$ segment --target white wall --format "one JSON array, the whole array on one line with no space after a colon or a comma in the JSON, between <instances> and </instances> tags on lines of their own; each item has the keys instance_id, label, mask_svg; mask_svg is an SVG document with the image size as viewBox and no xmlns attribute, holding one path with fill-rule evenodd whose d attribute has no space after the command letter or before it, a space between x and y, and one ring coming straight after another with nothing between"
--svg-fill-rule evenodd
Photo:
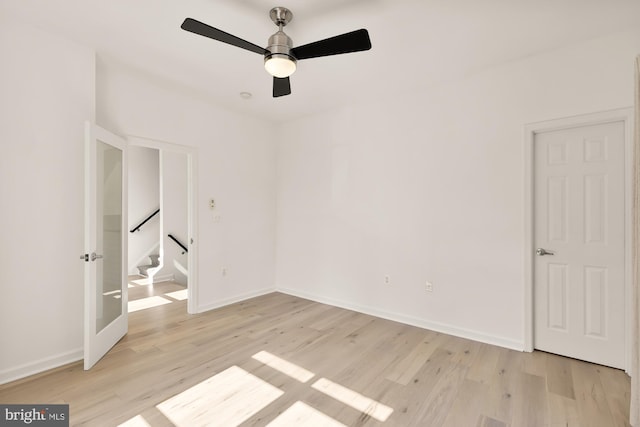
<instances>
[{"instance_id":1,"label":"white wall","mask_svg":"<svg viewBox=\"0 0 640 427\"><path fill-rule=\"evenodd\" d=\"M523 124L633 105L633 59L640 50L640 30L635 30L546 53L523 61L489 69L459 81L414 94L404 94L395 99L346 108L284 124L278 149L277 286L291 293L509 347L523 348L523 256L524 234L523 190ZM433 294L425 293L424 286L427 279L434 284ZM384 275L390 275L391 285L384 284Z\"/></svg>"},{"instance_id":2,"label":"white wall","mask_svg":"<svg viewBox=\"0 0 640 427\"><path fill-rule=\"evenodd\" d=\"M108 64L98 61L96 79L98 124L120 135L132 135L192 147L197 151L198 165L197 183L198 251L198 277L197 300L201 311L232 301L274 289L275 271L275 203L276 149L271 137L273 128L266 122L224 110L205 101L185 95L181 89L119 65ZM212 197L218 205L215 212L209 210L208 201ZM224 278L221 273L224 266L229 273ZM214 214L220 217L220 222L214 222Z\"/></svg>"},{"instance_id":3,"label":"white wall","mask_svg":"<svg viewBox=\"0 0 640 427\"><path fill-rule=\"evenodd\" d=\"M15 22L6 17L0 17L0 143L4 152L0 159L0 187L2 236L0 248L0 383L70 361L81 357L83 326L83 263L79 258L83 250L83 186L84 120L94 120L94 52L67 40Z\"/></svg>"},{"instance_id":4,"label":"white wall","mask_svg":"<svg viewBox=\"0 0 640 427\"><path fill-rule=\"evenodd\" d=\"M160 185L159 162L159 150L144 147L130 146L128 152L128 220L129 226L127 231L128 237L128 266L129 274L138 274L137 266L150 264L149 254L158 254L160 243L160 215L156 215L139 230L134 233L128 232L160 207Z\"/></svg>"},{"instance_id":5,"label":"white wall","mask_svg":"<svg viewBox=\"0 0 640 427\"><path fill-rule=\"evenodd\" d=\"M172 152L164 149L160 154L161 164L161 203L163 248L162 253L162 263L163 267L155 276L172 275L177 282L187 286L188 278L188 254L167 236L171 234L183 244L188 247L188 211L187 207L188 176L187 157L186 153Z\"/></svg>"}]
</instances>

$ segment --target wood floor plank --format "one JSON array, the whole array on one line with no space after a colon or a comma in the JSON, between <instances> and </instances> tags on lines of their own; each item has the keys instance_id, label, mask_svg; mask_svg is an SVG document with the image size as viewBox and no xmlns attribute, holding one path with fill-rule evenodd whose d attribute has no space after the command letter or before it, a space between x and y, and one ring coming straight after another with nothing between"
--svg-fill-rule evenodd
<instances>
[{"instance_id":1,"label":"wood floor plank","mask_svg":"<svg viewBox=\"0 0 640 427\"><path fill-rule=\"evenodd\" d=\"M452 363L466 367L471 367L477 355L482 344L468 339L460 338L447 337L447 339L443 342L442 347L453 353Z\"/></svg>"},{"instance_id":2,"label":"wood floor plank","mask_svg":"<svg viewBox=\"0 0 640 427\"><path fill-rule=\"evenodd\" d=\"M414 376L438 347L439 345L438 339L440 334L435 334L431 336L426 336L410 351L400 360L395 363L393 370L385 377L388 379L402 385L406 385Z\"/></svg>"},{"instance_id":3,"label":"wood floor plank","mask_svg":"<svg viewBox=\"0 0 640 427\"><path fill-rule=\"evenodd\" d=\"M628 426L630 384L627 375L620 371L539 352L523 353L446 335L277 293L273 293L196 315L186 314L186 301L173 299L171 303L131 313L129 333L91 371L84 371L81 363L74 363L42 374L0 386L0 403L70 403L71 425L112 426L145 422L152 426L171 426L170 414L163 414L160 408L184 412L189 404L182 396L194 404L201 400L189 390L206 390L206 384L214 384L216 389L207 389L207 402L214 402L204 410L213 417L224 396L234 396L228 425L260 427L290 423L292 419L346 426L487 427ZM244 405L256 396L243 389L226 389L226 382L214 380L225 372L234 372L238 380L262 391L265 405ZM180 289L178 284L166 283L158 286L136 285L136 298L165 295ZM284 363L268 363L252 356L266 352ZM296 366L312 375L304 381L293 374ZM385 421L376 408L387 412ZM278 398L269 397L272 390L277 390Z\"/></svg>"},{"instance_id":4,"label":"wood floor plank","mask_svg":"<svg viewBox=\"0 0 640 427\"><path fill-rule=\"evenodd\" d=\"M612 414L607 401L602 383L598 374L596 366L585 362L575 360L571 360L572 375L574 383L574 388L581 426L592 427L610 426L614 425Z\"/></svg>"},{"instance_id":5,"label":"wood floor plank","mask_svg":"<svg viewBox=\"0 0 640 427\"><path fill-rule=\"evenodd\" d=\"M546 362L547 382L547 388L549 392L571 399L575 399L575 393L573 383L571 364L568 359L555 355L548 354Z\"/></svg>"},{"instance_id":6,"label":"wood floor plank","mask_svg":"<svg viewBox=\"0 0 640 427\"><path fill-rule=\"evenodd\" d=\"M489 393L489 404L485 413L488 416L499 421L507 423L511 420L513 413L513 399L517 386L517 382L523 369L523 362L520 354L516 352L505 349L499 349L499 355L495 370L490 384Z\"/></svg>"},{"instance_id":7,"label":"wood floor plank","mask_svg":"<svg viewBox=\"0 0 640 427\"><path fill-rule=\"evenodd\" d=\"M549 424L553 426L578 426L580 418L576 401L553 393L547 393L547 400L549 411Z\"/></svg>"},{"instance_id":8,"label":"wood floor plank","mask_svg":"<svg viewBox=\"0 0 640 427\"><path fill-rule=\"evenodd\" d=\"M517 383L513 400L513 413L510 425L526 427L536 427L548 425L549 419L545 378L520 371L517 375Z\"/></svg>"},{"instance_id":9,"label":"wood floor plank","mask_svg":"<svg viewBox=\"0 0 640 427\"><path fill-rule=\"evenodd\" d=\"M539 376L545 378L547 377L547 359L550 355L539 351L535 351L530 353L522 353L523 363L523 371L530 374Z\"/></svg>"},{"instance_id":10,"label":"wood floor plank","mask_svg":"<svg viewBox=\"0 0 640 427\"><path fill-rule=\"evenodd\" d=\"M477 426L478 427L507 427L507 424L498 420L496 420L490 417L484 416L482 416L479 420Z\"/></svg>"},{"instance_id":11,"label":"wood floor plank","mask_svg":"<svg viewBox=\"0 0 640 427\"><path fill-rule=\"evenodd\" d=\"M451 360L453 355L449 351L442 349L437 349L425 363L415 376L413 380L403 387L398 386L391 392L389 401L395 410L391 417L390 421L393 421L393 425L418 425L422 413L425 412L425 405L432 404L427 398L435 388L439 381L447 370L451 369L452 365Z\"/></svg>"},{"instance_id":12,"label":"wood floor plank","mask_svg":"<svg viewBox=\"0 0 640 427\"><path fill-rule=\"evenodd\" d=\"M612 427L629 427L630 425L626 416L629 410L630 404L630 378L623 371L611 369L597 365L596 370L599 376L604 389L609 408L612 414L613 422Z\"/></svg>"},{"instance_id":13,"label":"wood floor plank","mask_svg":"<svg viewBox=\"0 0 640 427\"><path fill-rule=\"evenodd\" d=\"M412 421L412 425L418 425L421 420L428 420L433 426L441 426L445 421L450 412L450 409L463 384L468 368L459 366L452 364L443 374L432 390L426 397L426 401L423 405L420 411L415 414Z\"/></svg>"},{"instance_id":14,"label":"wood floor plank","mask_svg":"<svg viewBox=\"0 0 640 427\"><path fill-rule=\"evenodd\" d=\"M483 411L487 404L486 399L488 395L489 385L481 383L468 379L468 374L466 379L464 380L448 414L443 425L445 427L474 426L481 422L484 417Z\"/></svg>"},{"instance_id":15,"label":"wood floor plank","mask_svg":"<svg viewBox=\"0 0 640 427\"><path fill-rule=\"evenodd\" d=\"M496 366L501 352L498 347L486 344L481 344L476 357L477 363L472 364L467 374L467 378L474 381L485 384L488 384L492 381L496 374Z\"/></svg>"}]
</instances>

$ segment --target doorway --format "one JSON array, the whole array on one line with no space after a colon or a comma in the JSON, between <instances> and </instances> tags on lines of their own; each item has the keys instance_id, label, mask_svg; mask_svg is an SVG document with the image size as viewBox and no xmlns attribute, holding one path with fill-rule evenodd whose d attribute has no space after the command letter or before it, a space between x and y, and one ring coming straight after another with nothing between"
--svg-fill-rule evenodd
<instances>
[{"instance_id":1,"label":"doorway","mask_svg":"<svg viewBox=\"0 0 640 427\"><path fill-rule=\"evenodd\" d=\"M526 129L527 140L525 153L526 187L525 290L525 351L536 349L623 369L627 367L629 358L630 292L630 243L628 238L630 227L630 171L629 166L631 110L626 109L529 125Z\"/></svg>"},{"instance_id":2,"label":"doorway","mask_svg":"<svg viewBox=\"0 0 640 427\"><path fill-rule=\"evenodd\" d=\"M187 299L187 313L195 313L197 305L196 297L197 281L195 265L197 247L196 242L195 203L197 154L192 148L161 141L133 136L127 136L131 151L135 156L135 150L139 150L142 155L143 162L147 161L146 171L141 172L142 187L156 192L155 197L145 197L145 191L141 191L141 199L147 199L138 204L138 218L132 219L144 221L147 217L141 212L148 212L151 217L147 223L149 232L137 235L133 234L130 240L130 247L137 244L135 251L129 258L129 274L142 274L146 277L130 277L130 294L132 298L129 304L129 310L134 311ZM144 173L150 174L145 182ZM155 170L149 166L155 164Z\"/></svg>"}]
</instances>

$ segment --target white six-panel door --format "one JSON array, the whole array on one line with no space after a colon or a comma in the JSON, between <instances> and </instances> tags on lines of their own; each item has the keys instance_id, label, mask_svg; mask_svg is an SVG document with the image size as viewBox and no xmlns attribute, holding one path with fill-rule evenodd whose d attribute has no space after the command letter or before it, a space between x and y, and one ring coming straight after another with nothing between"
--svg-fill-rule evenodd
<instances>
[{"instance_id":1,"label":"white six-panel door","mask_svg":"<svg viewBox=\"0 0 640 427\"><path fill-rule=\"evenodd\" d=\"M624 121L615 122L537 133L534 140L534 244L537 252L534 258L534 346L538 349L609 366L623 368L625 359L625 202Z\"/></svg>"}]
</instances>

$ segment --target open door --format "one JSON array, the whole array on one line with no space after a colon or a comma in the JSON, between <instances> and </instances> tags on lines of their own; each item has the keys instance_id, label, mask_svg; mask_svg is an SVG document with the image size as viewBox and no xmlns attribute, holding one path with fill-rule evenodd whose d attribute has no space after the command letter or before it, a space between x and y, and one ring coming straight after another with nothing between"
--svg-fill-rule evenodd
<instances>
[{"instance_id":1,"label":"open door","mask_svg":"<svg viewBox=\"0 0 640 427\"><path fill-rule=\"evenodd\" d=\"M85 263L84 338L84 369L88 370L101 358L128 332L128 319L127 304L128 300L127 267L127 157L126 142L121 138L87 121L85 128L85 252L82 257Z\"/></svg>"}]
</instances>

